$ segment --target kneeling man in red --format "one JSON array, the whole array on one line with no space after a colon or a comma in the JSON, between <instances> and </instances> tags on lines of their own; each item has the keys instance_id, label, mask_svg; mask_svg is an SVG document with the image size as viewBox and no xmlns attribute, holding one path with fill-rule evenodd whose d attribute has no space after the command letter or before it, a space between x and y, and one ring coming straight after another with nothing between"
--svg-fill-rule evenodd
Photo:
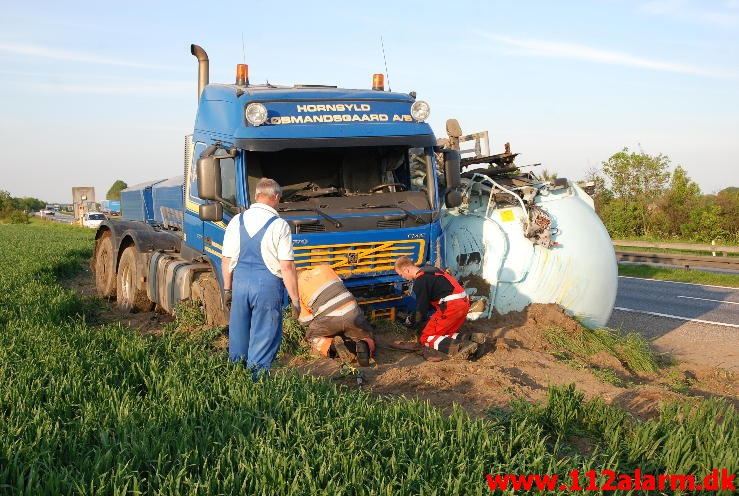
<instances>
[{"instance_id":1,"label":"kneeling man in red","mask_svg":"<svg viewBox=\"0 0 739 496\"><path fill-rule=\"evenodd\" d=\"M419 340L422 345L457 357L467 359L473 357L477 350L479 341L485 337L476 333L460 333L459 330L465 320L470 307L469 298L461 284L448 273L435 267L417 267L410 258L404 256L397 259L395 266L396 272L404 278L413 282L412 290L416 299L415 324L422 329ZM428 315L431 308L435 311L431 316Z\"/></svg>"}]
</instances>

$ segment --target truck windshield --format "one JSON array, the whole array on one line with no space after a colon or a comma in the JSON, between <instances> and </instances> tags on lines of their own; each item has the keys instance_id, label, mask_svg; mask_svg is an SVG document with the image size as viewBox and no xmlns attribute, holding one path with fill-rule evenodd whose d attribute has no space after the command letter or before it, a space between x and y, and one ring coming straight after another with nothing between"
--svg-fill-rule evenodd
<instances>
[{"instance_id":1,"label":"truck windshield","mask_svg":"<svg viewBox=\"0 0 739 496\"><path fill-rule=\"evenodd\" d=\"M434 187L433 178L428 177L429 151L422 148L410 148L406 146L386 147L320 148L283 150L278 152L247 152L246 157L250 198L253 198L255 185L260 177L269 177L276 180L283 189L282 203L290 203L310 201L316 198L353 198L364 197L365 202L380 205L388 202L396 203L406 197L415 199L410 207L429 209L432 198L429 193ZM331 201L332 205L339 206L342 202ZM425 197L425 206L421 204Z\"/></svg>"}]
</instances>

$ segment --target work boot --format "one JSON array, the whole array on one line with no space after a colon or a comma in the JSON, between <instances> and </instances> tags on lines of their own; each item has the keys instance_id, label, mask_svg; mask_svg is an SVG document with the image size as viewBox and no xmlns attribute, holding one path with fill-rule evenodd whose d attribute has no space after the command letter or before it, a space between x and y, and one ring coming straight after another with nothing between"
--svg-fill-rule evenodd
<instances>
[{"instance_id":1,"label":"work boot","mask_svg":"<svg viewBox=\"0 0 739 496\"><path fill-rule=\"evenodd\" d=\"M356 355L359 366L364 367L370 366L370 350L369 346L367 342L362 340L356 343Z\"/></svg>"},{"instance_id":2,"label":"work boot","mask_svg":"<svg viewBox=\"0 0 739 496\"><path fill-rule=\"evenodd\" d=\"M333 339L333 346L338 356L343 362L350 363L355 359L354 355L350 352L345 343L342 336L335 336Z\"/></svg>"},{"instance_id":3,"label":"work boot","mask_svg":"<svg viewBox=\"0 0 739 496\"><path fill-rule=\"evenodd\" d=\"M450 357L464 360L468 360L473 357L476 352L478 348L478 344L475 342L467 340L454 340L454 343L450 344L448 354Z\"/></svg>"},{"instance_id":4,"label":"work boot","mask_svg":"<svg viewBox=\"0 0 739 496\"><path fill-rule=\"evenodd\" d=\"M457 339L462 340L468 340L480 344L486 343L487 334L480 332L472 332L470 333L461 333Z\"/></svg>"}]
</instances>

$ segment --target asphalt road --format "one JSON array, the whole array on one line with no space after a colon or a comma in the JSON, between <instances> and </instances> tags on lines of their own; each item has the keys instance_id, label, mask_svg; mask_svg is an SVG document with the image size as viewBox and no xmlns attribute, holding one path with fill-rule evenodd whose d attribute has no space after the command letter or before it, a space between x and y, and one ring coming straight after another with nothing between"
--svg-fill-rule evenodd
<instances>
[{"instance_id":1,"label":"asphalt road","mask_svg":"<svg viewBox=\"0 0 739 496\"><path fill-rule=\"evenodd\" d=\"M658 350L670 352L682 359L706 366L718 366L739 371L739 288L671 282L620 276L616 304L608 326L626 331L636 331L652 342Z\"/></svg>"},{"instance_id":2,"label":"asphalt road","mask_svg":"<svg viewBox=\"0 0 739 496\"><path fill-rule=\"evenodd\" d=\"M41 218L55 222L58 222L70 224L74 222L74 216L60 213L58 213L52 216L45 215L43 216L38 212L33 215L41 217Z\"/></svg>"}]
</instances>

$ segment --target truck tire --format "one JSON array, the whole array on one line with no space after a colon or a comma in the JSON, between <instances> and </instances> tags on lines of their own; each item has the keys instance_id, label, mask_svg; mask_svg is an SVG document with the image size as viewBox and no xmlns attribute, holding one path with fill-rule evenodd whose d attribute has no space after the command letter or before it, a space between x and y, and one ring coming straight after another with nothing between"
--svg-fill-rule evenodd
<instances>
[{"instance_id":1,"label":"truck tire","mask_svg":"<svg viewBox=\"0 0 739 496\"><path fill-rule=\"evenodd\" d=\"M220 284L215 276L211 273L204 273L193 282L192 287L192 299L202 305L207 325L221 327L229 325L228 313L222 304Z\"/></svg>"},{"instance_id":2,"label":"truck tire","mask_svg":"<svg viewBox=\"0 0 739 496\"><path fill-rule=\"evenodd\" d=\"M145 290L140 290L137 285L138 271L137 251L135 246L130 246L125 248L121 256L117 276L117 286L116 290L117 304L119 310L129 313L139 311L147 311L151 309L152 302L149 299Z\"/></svg>"},{"instance_id":3,"label":"truck tire","mask_svg":"<svg viewBox=\"0 0 739 496\"><path fill-rule=\"evenodd\" d=\"M95 283L98 296L105 298L113 298L116 294L116 273L114 263L112 236L110 232L106 231L102 235L97 242L93 264L93 271L95 274Z\"/></svg>"}]
</instances>

